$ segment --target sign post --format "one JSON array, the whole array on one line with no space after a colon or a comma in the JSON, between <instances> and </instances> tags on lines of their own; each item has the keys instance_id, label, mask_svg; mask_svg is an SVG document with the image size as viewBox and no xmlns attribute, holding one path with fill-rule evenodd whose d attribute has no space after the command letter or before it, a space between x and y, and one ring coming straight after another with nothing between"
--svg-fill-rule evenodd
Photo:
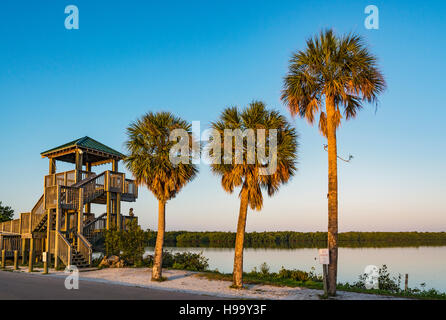
<instances>
[{"instance_id":1,"label":"sign post","mask_svg":"<svg viewBox=\"0 0 446 320\"><path fill-rule=\"evenodd\" d=\"M42 258L44 263L44 267L43 274L48 274L48 252L43 252L42 254Z\"/></svg>"},{"instance_id":2,"label":"sign post","mask_svg":"<svg viewBox=\"0 0 446 320\"><path fill-rule=\"evenodd\" d=\"M327 249L319 249L319 261L323 268L323 281L324 293L326 297L328 294L328 266L330 262L329 259L329 250Z\"/></svg>"}]
</instances>

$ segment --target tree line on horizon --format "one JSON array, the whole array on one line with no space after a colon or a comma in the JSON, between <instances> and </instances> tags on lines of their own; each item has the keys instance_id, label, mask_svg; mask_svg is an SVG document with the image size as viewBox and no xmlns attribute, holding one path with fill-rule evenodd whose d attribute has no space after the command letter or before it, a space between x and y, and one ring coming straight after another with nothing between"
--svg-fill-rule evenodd
<instances>
[{"instance_id":1,"label":"tree line on horizon","mask_svg":"<svg viewBox=\"0 0 446 320\"><path fill-rule=\"evenodd\" d=\"M446 244L446 232L346 232L344 233L339 233L338 240L341 247L384 247L428 245L442 245ZM326 232L303 232L283 231L281 232L253 232L245 233L245 247L258 248L323 248L327 246L327 242L328 236ZM164 241L167 246L180 247L202 247L231 248L235 246L236 232L200 232L178 231L166 232ZM156 231L149 231L149 245L154 247L156 238Z\"/></svg>"}]
</instances>

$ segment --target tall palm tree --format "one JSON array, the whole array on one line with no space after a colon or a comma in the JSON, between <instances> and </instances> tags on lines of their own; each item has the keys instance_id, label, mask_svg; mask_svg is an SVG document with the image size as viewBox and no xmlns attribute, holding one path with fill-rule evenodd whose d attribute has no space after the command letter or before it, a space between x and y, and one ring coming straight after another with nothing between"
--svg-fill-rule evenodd
<instances>
[{"instance_id":1,"label":"tall palm tree","mask_svg":"<svg viewBox=\"0 0 446 320\"><path fill-rule=\"evenodd\" d=\"M246 108L240 111L235 107L225 109L217 122L212 123L211 127L220 139L214 141L210 146L215 146L215 142L219 144L220 150L225 148L224 138L226 129L246 131L248 129L263 129L264 137L270 137L270 130L277 129L277 148L272 147L268 138L263 148L259 143L257 134L257 143L248 143L247 139L243 141L242 161L236 161L237 152L232 153L232 161L226 161L223 153L219 154L208 152L212 161L211 168L214 173L220 176L223 189L231 194L237 186L242 188L239 194L240 200L240 206L236 238L233 277L233 288L243 288L242 276L243 272L243 248L248 206L252 209L260 211L263 205L262 189L266 190L270 197L279 190L280 185L287 182L296 170L297 148L297 134L282 115L275 111L269 111L262 102L254 101ZM277 152L277 166L275 171L263 176L262 170L268 165L264 158L250 157L248 150L254 150L254 155L265 152L270 158L273 152ZM234 151L235 147L235 138L232 138L231 144Z\"/></svg>"},{"instance_id":2,"label":"tall palm tree","mask_svg":"<svg viewBox=\"0 0 446 320\"><path fill-rule=\"evenodd\" d=\"M307 40L305 49L294 54L290 62L289 71L284 80L284 87L281 99L289 109L292 115L298 115L313 124L319 114L319 128L322 134L327 138L328 144L328 242L330 261L328 272L328 294L336 295L337 267L338 251L337 247L338 227L338 191L337 168L337 149L336 132L344 115L346 120L354 118L362 107L364 102L372 103L377 101L377 97L386 87L384 78L377 65L377 59L369 50L360 36L350 34L340 37L334 34L333 30L326 30L311 39Z\"/></svg>"},{"instance_id":3,"label":"tall palm tree","mask_svg":"<svg viewBox=\"0 0 446 320\"><path fill-rule=\"evenodd\" d=\"M155 254L152 275L152 280L158 281L162 279L162 257L165 227L165 210L167 201L175 197L181 189L197 175L198 169L191 162L192 152L189 153L189 164L182 163L174 164L170 161L170 151L174 145L179 141L170 141L170 135L174 129L183 129L189 138L190 142L192 141L191 125L185 121L168 112L151 113L146 114L128 127L127 130L128 139L126 144L129 154L125 160L126 166L133 174L138 184L146 186L158 200L158 230L155 249Z\"/></svg>"}]
</instances>

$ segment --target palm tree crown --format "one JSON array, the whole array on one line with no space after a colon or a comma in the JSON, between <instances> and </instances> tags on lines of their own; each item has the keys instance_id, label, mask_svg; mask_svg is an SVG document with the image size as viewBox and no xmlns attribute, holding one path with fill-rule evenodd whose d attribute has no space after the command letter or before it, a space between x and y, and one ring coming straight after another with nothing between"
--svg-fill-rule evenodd
<instances>
[{"instance_id":1,"label":"palm tree crown","mask_svg":"<svg viewBox=\"0 0 446 320\"><path fill-rule=\"evenodd\" d=\"M290 62L289 72L284 80L284 87L281 98L288 107L291 113L307 119L312 125L319 112L319 129L323 135L327 137L327 115L324 107L325 101L332 98L335 108L334 120L336 129L340 125L343 115L347 119L356 117L357 111L363 107L362 102L376 102L378 96L386 87L384 78L377 66L377 58L371 54L360 36L354 35L348 35L341 37L337 37L332 30L328 30L306 41L307 48L294 54Z\"/></svg>"},{"instance_id":2,"label":"palm tree crown","mask_svg":"<svg viewBox=\"0 0 446 320\"><path fill-rule=\"evenodd\" d=\"M125 161L127 167L133 174L138 184L142 185L146 185L159 201L165 202L175 197L182 188L195 177L198 172L197 168L191 161L187 164L182 163L174 164L170 161L169 154L172 147L177 141L170 141L170 133L175 129L184 129L192 140L191 125L168 112L164 112L154 113L150 112L132 124L127 130L128 140L126 144L129 154Z\"/></svg>"},{"instance_id":3,"label":"palm tree crown","mask_svg":"<svg viewBox=\"0 0 446 320\"><path fill-rule=\"evenodd\" d=\"M269 111L262 102L254 101L245 109L240 111L235 107L231 107L224 110L221 115L219 120L211 125L214 130L218 131L221 137L222 149L224 148L224 129L239 129L243 131L247 129L264 129L266 138L266 153L273 152L269 148L269 130L273 129L277 129L277 168L275 172L269 175L260 175L260 169L265 168L266 164L256 157L254 163L248 161L247 149L248 147L246 141L244 141L243 149L243 161L238 165L234 158L237 153L233 152L233 158L230 164L225 164L222 153L220 161L214 158L214 162L211 166L213 173L222 176L222 186L226 192L232 193L236 187L242 186L241 194L247 191L248 203L252 209L261 210L263 204L262 189L266 190L270 197L279 189L280 185L286 183L294 174L296 170L297 150L297 135L294 128L289 125L285 118L276 111ZM260 150L257 144L255 154Z\"/></svg>"}]
</instances>

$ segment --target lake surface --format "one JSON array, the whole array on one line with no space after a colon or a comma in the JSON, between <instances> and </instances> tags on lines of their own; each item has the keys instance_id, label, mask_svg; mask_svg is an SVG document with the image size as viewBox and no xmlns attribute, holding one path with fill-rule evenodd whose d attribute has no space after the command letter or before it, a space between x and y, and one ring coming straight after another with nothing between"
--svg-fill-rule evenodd
<instances>
[{"instance_id":1,"label":"lake surface","mask_svg":"<svg viewBox=\"0 0 446 320\"><path fill-rule=\"evenodd\" d=\"M392 277L403 273L402 285L404 285L404 274L409 274L409 288L420 287L420 283L426 283L426 289L433 288L446 293L446 246L428 247L380 248L339 248L338 282L356 282L360 274L364 273L364 268L369 265L375 265L379 267L386 264ZM318 250L313 248L285 249L273 249L245 248L244 253L244 270L249 271L265 262L269 265L271 272L277 272L282 266L288 269L299 269L308 272L314 266L317 274L322 274L322 269L318 261ZM193 248L167 247L164 249L174 252L182 252L187 251L196 253L203 252L203 255L209 259L209 269L213 270L217 269L221 272L231 273L233 266L234 249L224 248ZM153 248L148 248L147 253L153 254Z\"/></svg>"}]
</instances>

